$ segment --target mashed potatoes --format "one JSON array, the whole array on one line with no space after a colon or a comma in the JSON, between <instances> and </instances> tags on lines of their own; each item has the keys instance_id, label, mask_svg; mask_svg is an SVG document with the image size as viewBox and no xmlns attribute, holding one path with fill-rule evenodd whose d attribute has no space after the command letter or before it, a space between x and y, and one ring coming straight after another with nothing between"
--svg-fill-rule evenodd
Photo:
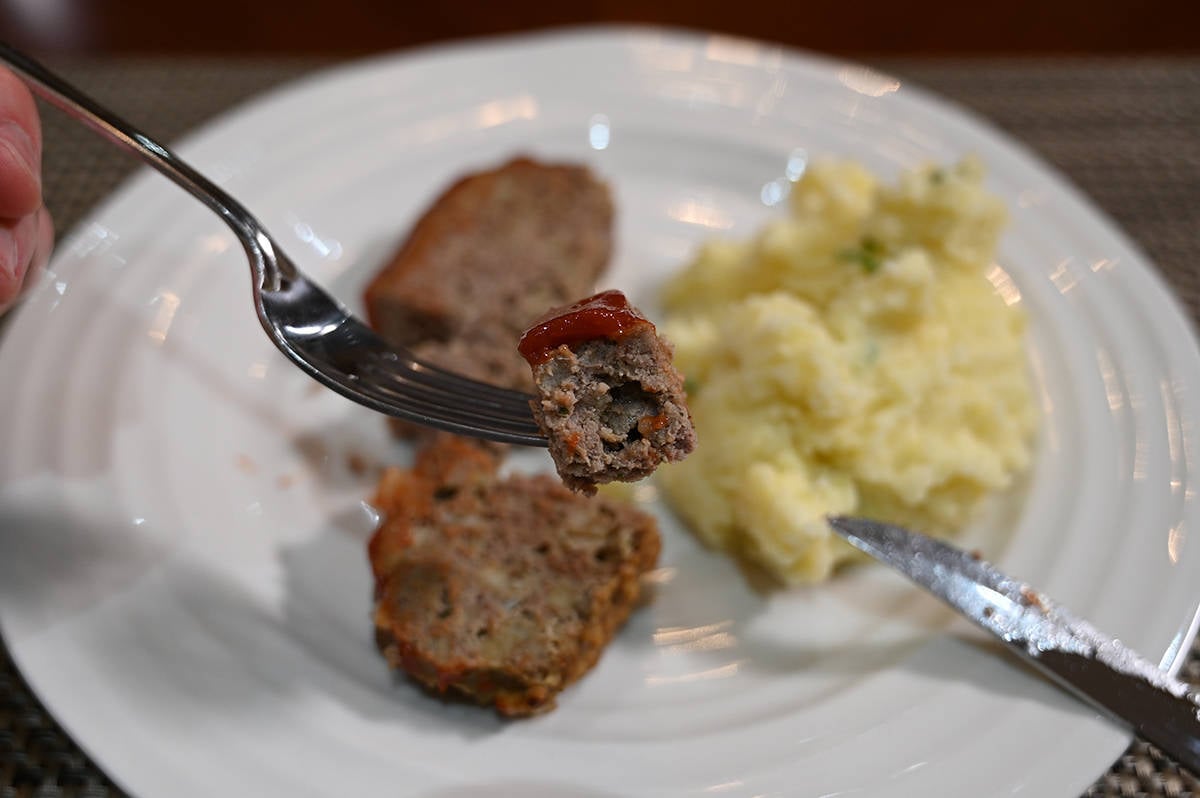
<instances>
[{"instance_id":1,"label":"mashed potatoes","mask_svg":"<svg viewBox=\"0 0 1200 798\"><path fill-rule=\"evenodd\" d=\"M903 175L896 186L883 186L861 166L851 162L815 163L794 187L789 214L746 242L714 241L664 291L668 317L662 331L676 346L676 364L688 376L689 400L700 442L690 459L660 471L661 485L674 507L706 542L750 559L788 583L819 581L852 552L825 527L826 513L851 513L889 519L932 534L946 534L965 524L986 494L1005 488L1028 463L1036 419L1024 354L1024 319L1013 287L992 261L1006 212L1000 200L984 191L979 162L966 160L951 169L925 168Z\"/></svg>"}]
</instances>

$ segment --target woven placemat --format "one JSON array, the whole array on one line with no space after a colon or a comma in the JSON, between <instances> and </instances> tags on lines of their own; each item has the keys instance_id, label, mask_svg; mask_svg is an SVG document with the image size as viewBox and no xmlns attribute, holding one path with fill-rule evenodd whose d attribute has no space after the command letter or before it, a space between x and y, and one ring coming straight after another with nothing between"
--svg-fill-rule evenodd
<instances>
[{"instance_id":1,"label":"woven placemat","mask_svg":"<svg viewBox=\"0 0 1200 798\"><path fill-rule=\"evenodd\" d=\"M1024 60L889 60L875 66L934 90L978 112L1026 144L1067 175L1142 246L1196 319L1200 319L1200 59ZM144 59L115 61L55 62L51 65L152 134L170 142L207 119L268 88L327 65L321 60ZM0 798L111 798L123 795L56 725L25 685L0 641ZM125 177L135 163L57 112L46 112L44 177L47 202L61 230L67 230ZM1200 796L1200 781L1139 740L1085 793L1089 796ZM1182 677L1200 686L1200 647L1194 647Z\"/></svg>"}]
</instances>

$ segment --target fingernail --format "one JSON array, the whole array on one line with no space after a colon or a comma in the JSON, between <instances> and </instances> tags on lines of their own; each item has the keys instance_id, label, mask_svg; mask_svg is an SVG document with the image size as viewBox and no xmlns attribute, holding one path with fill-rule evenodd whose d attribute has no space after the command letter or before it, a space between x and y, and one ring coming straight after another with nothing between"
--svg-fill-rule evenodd
<instances>
[{"instance_id":1,"label":"fingernail","mask_svg":"<svg viewBox=\"0 0 1200 798\"><path fill-rule=\"evenodd\" d=\"M30 269L26 274L26 283L29 283L30 271L41 272L46 267L55 244L55 229L51 215L46 208L42 206L37 215L34 253L31 259Z\"/></svg>"},{"instance_id":2,"label":"fingernail","mask_svg":"<svg viewBox=\"0 0 1200 798\"><path fill-rule=\"evenodd\" d=\"M11 229L6 226L0 226L0 273L10 282L15 280L17 275L18 254L16 237ZM3 291L0 291L0 302L3 302Z\"/></svg>"}]
</instances>

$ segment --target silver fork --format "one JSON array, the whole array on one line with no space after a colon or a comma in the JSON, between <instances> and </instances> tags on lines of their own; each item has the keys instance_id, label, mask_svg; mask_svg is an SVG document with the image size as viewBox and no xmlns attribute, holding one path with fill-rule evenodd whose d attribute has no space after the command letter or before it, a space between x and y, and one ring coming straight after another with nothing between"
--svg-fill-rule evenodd
<instances>
[{"instance_id":1,"label":"silver fork","mask_svg":"<svg viewBox=\"0 0 1200 798\"><path fill-rule=\"evenodd\" d=\"M0 42L0 60L8 64L36 94L121 147L128 150L193 195L222 218L242 244L250 263L255 311L268 337L291 361L321 383L348 398L384 414L464 435L520 445L546 446L546 440L532 419L530 396L463 377L419 359L406 350L391 347L324 290L302 274L253 215L244 206L169 150L28 56Z\"/></svg>"}]
</instances>

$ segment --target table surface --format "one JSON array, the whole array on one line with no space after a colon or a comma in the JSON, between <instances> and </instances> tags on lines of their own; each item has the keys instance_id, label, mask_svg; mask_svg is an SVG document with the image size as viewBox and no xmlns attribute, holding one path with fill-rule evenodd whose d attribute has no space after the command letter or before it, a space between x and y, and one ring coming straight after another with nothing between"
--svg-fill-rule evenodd
<instances>
[{"instance_id":1,"label":"table surface","mask_svg":"<svg viewBox=\"0 0 1200 798\"><path fill-rule=\"evenodd\" d=\"M871 64L931 89L979 113L1020 140L1068 176L1148 253L1196 320L1200 320L1200 58L1042 59L891 59ZM218 113L266 89L331 64L329 59L155 57L134 59L53 60L48 64L150 133L169 142ZM105 797L123 795L57 726L22 681L0 639L0 798ZM60 232L66 231L124 179L136 164L93 134L57 113L43 108L45 144L44 181L46 200ZM1090 796L1178 796L1200 794L1200 780L1143 742L1138 741L1085 793ZM1200 646L1195 646L1181 677L1200 686Z\"/></svg>"}]
</instances>

